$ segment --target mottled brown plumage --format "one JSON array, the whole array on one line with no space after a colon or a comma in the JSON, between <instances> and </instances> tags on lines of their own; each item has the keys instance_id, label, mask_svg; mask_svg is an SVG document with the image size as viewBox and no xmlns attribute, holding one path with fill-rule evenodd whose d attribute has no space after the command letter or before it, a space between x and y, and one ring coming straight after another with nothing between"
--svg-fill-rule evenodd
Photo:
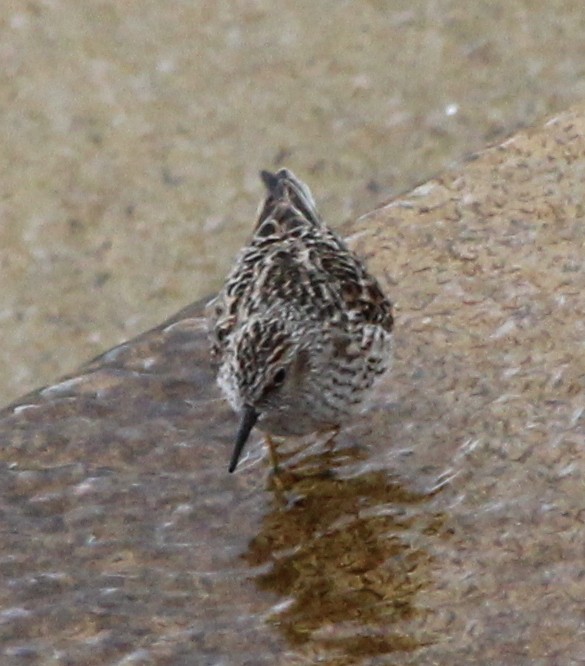
<instances>
[{"instance_id":1,"label":"mottled brown plumage","mask_svg":"<svg viewBox=\"0 0 585 666\"><path fill-rule=\"evenodd\" d=\"M212 353L219 366L218 383L234 410L243 414L230 471L235 468L239 454L254 423L268 434L283 435L302 434L338 426L350 418L376 378L389 367L393 323L392 306L376 281L338 235L321 222L310 190L286 168L275 173L261 172L268 193L261 207L254 233L249 243L241 252L221 292L211 305L213 309Z\"/></svg>"}]
</instances>

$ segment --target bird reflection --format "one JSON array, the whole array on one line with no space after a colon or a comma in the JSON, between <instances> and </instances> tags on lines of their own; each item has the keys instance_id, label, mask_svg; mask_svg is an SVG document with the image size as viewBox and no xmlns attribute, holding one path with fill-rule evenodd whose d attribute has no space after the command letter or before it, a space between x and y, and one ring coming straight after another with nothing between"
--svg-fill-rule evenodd
<instances>
[{"instance_id":1,"label":"bird reflection","mask_svg":"<svg viewBox=\"0 0 585 666\"><path fill-rule=\"evenodd\" d=\"M309 641L311 651L340 652L349 657L384 654L400 650L411 650L431 640L414 629L412 623L421 612L416 605L416 596L428 583L430 555L420 545L420 535L439 531L444 520L440 515L433 515L427 505L431 495L409 491L384 470L370 468L364 447L351 446L308 455L279 475L277 483L272 483L273 496L272 509L264 519L261 531L250 543L244 558L249 565L263 570L253 578L259 588L286 598L269 619L291 645L299 647Z\"/></svg>"}]
</instances>

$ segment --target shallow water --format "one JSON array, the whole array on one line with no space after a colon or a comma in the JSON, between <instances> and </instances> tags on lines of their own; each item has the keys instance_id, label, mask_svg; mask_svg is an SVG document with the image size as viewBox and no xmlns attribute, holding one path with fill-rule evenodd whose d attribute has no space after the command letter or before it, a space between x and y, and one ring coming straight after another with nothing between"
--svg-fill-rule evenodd
<instances>
[{"instance_id":1,"label":"shallow water","mask_svg":"<svg viewBox=\"0 0 585 666\"><path fill-rule=\"evenodd\" d=\"M380 411L375 422L357 424L331 444L306 438L280 451L284 471L276 480L266 475L266 456L257 438L235 476L226 472L236 422L216 393L207 360L207 343L202 319L191 318L146 338L147 355L139 342L111 352L78 378L49 388L2 420L3 431L13 439L3 450L2 484L5 506L2 570L7 584L3 601L4 655L15 658L27 653L45 663L164 663L273 663L278 654L372 655L411 650L429 640L415 622L425 612L416 599L431 579L433 539L449 538L446 517L432 498L446 474L443 465L430 462L422 475L409 447L391 452L386 445L395 429L413 418L395 406ZM54 662L41 660L54 651Z\"/></svg>"}]
</instances>

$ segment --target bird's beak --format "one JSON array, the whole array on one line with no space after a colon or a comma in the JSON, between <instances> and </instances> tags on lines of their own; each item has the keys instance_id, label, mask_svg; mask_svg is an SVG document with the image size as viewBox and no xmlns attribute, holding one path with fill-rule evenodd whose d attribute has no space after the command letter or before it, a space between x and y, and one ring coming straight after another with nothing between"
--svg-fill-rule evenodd
<instances>
[{"instance_id":1,"label":"bird's beak","mask_svg":"<svg viewBox=\"0 0 585 666\"><path fill-rule=\"evenodd\" d=\"M231 474L236 469L241 453L250 433L258 418L259 414L251 405L244 405L239 428L234 449L228 470Z\"/></svg>"}]
</instances>

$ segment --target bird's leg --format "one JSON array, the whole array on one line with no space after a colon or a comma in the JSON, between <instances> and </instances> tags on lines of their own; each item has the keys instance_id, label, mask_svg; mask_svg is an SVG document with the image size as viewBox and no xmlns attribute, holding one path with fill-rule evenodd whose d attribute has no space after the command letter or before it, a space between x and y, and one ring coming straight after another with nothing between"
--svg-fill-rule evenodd
<instances>
[{"instance_id":1,"label":"bird's leg","mask_svg":"<svg viewBox=\"0 0 585 666\"><path fill-rule=\"evenodd\" d=\"M265 434L264 436L269 452L270 459L272 466L271 484L278 496L280 501L285 505L288 501L283 493L286 489L286 485L279 465L275 442L269 434Z\"/></svg>"},{"instance_id":2,"label":"bird's leg","mask_svg":"<svg viewBox=\"0 0 585 666\"><path fill-rule=\"evenodd\" d=\"M335 439L340 430L340 426L336 425L336 426L322 428L317 432L318 438L326 437L321 446L323 447L323 453L318 456L318 464L319 468L316 475L323 478L330 478L334 475L330 465L334 455L335 443Z\"/></svg>"},{"instance_id":3,"label":"bird's leg","mask_svg":"<svg viewBox=\"0 0 585 666\"><path fill-rule=\"evenodd\" d=\"M265 434L265 441L268 447L269 451L270 460L273 468L273 473L276 475L280 471L278 463L278 459L277 455L276 446L272 438L269 434Z\"/></svg>"},{"instance_id":4,"label":"bird's leg","mask_svg":"<svg viewBox=\"0 0 585 666\"><path fill-rule=\"evenodd\" d=\"M332 449L333 451L335 439L340 431L341 427L337 425L332 428L322 431L324 433L328 433L327 439L324 443L331 453Z\"/></svg>"}]
</instances>

